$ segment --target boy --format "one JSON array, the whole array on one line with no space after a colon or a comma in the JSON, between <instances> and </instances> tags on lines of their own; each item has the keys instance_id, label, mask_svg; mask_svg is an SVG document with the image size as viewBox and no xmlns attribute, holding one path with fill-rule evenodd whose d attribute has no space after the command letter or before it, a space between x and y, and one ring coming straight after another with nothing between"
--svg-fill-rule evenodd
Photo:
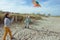
<instances>
[{"instance_id":1,"label":"boy","mask_svg":"<svg viewBox=\"0 0 60 40\"><path fill-rule=\"evenodd\" d=\"M30 16L27 16L24 22L25 24L25 28L29 28L29 24L31 21Z\"/></svg>"}]
</instances>

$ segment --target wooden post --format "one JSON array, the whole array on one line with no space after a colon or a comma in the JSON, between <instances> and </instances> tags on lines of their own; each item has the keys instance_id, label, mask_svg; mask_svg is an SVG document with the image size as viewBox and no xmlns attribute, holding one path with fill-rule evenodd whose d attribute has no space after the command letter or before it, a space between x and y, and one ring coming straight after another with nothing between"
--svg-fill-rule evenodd
<instances>
[{"instance_id":1,"label":"wooden post","mask_svg":"<svg viewBox=\"0 0 60 40\"><path fill-rule=\"evenodd\" d=\"M15 21L17 22L17 17L16 15Z\"/></svg>"}]
</instances>

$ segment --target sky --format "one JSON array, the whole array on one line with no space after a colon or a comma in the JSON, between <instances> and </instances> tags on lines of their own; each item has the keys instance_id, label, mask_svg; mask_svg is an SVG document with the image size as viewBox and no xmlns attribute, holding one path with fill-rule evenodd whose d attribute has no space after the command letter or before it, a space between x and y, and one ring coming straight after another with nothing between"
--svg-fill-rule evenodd
<instances>
[{"instance_id":1,"label":"sky","mask_svg":"<svg viewBox=\"0 0 60 40\"><path fill-rule=\"evenodd\" d=\"M0 0L0 10L5 11L13 12L22 13L34 13L38 14L36 13L45 14L58 15L60 15L60 0L35 0L38 1L41 6L42 7L34 7L33 2L32 4L32 0Z\"/></svg>"}]
</instances>

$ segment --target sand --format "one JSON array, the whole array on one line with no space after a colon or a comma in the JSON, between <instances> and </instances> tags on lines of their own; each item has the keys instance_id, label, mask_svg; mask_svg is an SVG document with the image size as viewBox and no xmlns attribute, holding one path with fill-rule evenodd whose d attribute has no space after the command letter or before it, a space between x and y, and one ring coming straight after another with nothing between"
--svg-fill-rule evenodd
<instances>
[{"instance_id":1,"label":"sand","mask_svg":"<svg viewBox=\"0 0 60 40\"><path fill-rule=\"evenodd\" d=\"M42 16L43 20L35 20L33 24L31 24L29 30L28 28L24 28L24 24L20 24L16 23L11 25L11 29L12 33L15 38L15 39L12 40L60 40L60 17L51 17L45 18L47 17L43 17ZM0 40L2 40L2 38L4 31L1 26L0 31ZM10 39L8 34L7 39L8 40Z\"/></svg>"}]
</instances>

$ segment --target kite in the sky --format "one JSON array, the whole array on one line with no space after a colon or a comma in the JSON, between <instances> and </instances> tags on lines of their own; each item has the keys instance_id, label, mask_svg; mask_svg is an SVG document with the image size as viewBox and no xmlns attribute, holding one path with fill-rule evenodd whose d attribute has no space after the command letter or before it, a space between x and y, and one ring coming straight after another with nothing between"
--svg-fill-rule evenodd
<instances>
[{"instance_id":1,"label":"kite in the sky","mask_svg":"<svg viewBox=\"0 0 60 40\"><path fill-rule=\"evenodd\" d=\"M33 3L34 7L41 7L41 6L38 1L33 0Z\"/></svg>"}]
</instances>

